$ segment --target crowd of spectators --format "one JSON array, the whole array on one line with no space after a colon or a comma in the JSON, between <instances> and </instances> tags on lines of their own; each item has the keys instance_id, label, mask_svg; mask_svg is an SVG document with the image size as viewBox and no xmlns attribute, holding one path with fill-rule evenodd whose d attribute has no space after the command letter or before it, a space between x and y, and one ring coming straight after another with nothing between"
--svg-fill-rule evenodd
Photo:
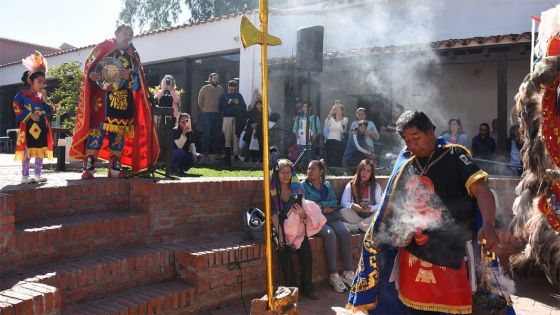
<instances>
[{"instance_id":1,"label":"crowd of spectators","mask_svg":"<svg viewBox=\"0 0 560 315\"><path fill-rule=\"evenodd\" d=\"M379 117L382 123L379 129L369 116L366 108L360 107L355 111L355 118L352 122L346 114L344 106L339 100L335 100L324 120L315 114L313 105L308 101L296 98L294 115L291 119L291 130L282 130L282 137L287 145L287 157L294 163L299 159L300 171L310 161L317 158L324 158L328 169L336 168L355 169L363 159L371 160L377 168L389 170L403 144L395 128L395 123L404 110L403 105L395 104L391 107L391 116ZM179 175L203 158L208 159L223 160L223 165L232 166L232 161L259 162L262 158L262 98L258 90L254 91L251 100L248 104L238 90L238 82L234 80L228 81L226 91L219 85L219 74L211 73L208 79L208 84L202 87L198 95L198 103L203 119L203 131L200 141L200 152L196 151L197 136L192 135L188 137L187 145L182 142L177 143L181 132L174 131L175 150L182 149L193 163L187 167L177 165L178 151L174 152L173 171ZM462 145L471 150L474 157L488 172L518 176L522 173L522 168L519 151L522 145L519 135L519 125L512 125L507 143L507 154L500 156L497 152L498 120L494 119L491 124L481 123L479 127L479 133L469 140L460 119L453 118L448 121L448 129L441 133L441 137L450 143ZM171 94L160 92L157 97L169 98L167 103L173 104L174 116L178 117L177 93L173 90ZM171 81L170 87L175 85L172 76L166 76L162 82ZM274 115L278 118L278 114L269 114L269 122ZM189 124L190 131L194 134L196 130ZM291 138L285 136L291 132ZM201 158L195 158L197 153Z\"/></svg>"},{"instance_id":2,"label":"crowd of spectators","mask_svg":"<svg viewBox=\"0 0 560 315\"><path fill-rule=\"evenodd\" d=\"M329 270L329 282L336 292L345 292L350 288L355 277L356 266L352 266L351 234L361 231L365 232L372 220L374 214L381 206L383 187L376 181L373 161L366 159L360 161L356 173L346 187L340 201L336 197L331 183L325 178L326 168L324 160L311 160L308 165L306 178L299 182L294 165L289 159L280 159L271 180L272 215L271 220L275 229L278 233L279 261L286 285L295 285L295 280L291 272L289 254L283 249L296 251L300 265L301 287L303 295L311 299L317 299L311 283L311 254L308 237L317 235L323 239L324 252ZM343 263L343 272L339 274L337 266L337 246L339 246Z\"/></svg>"}]
</instances>

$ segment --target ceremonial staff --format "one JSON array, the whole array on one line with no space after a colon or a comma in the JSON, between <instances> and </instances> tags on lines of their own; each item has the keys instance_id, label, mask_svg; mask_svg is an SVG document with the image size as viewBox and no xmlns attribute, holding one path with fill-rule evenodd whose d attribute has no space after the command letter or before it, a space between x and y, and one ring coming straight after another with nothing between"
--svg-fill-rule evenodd
<instances>
[{"instance_id":1,"label":"ceremonial staff","mask_svg":"<svg viewBox=\"0 0 560 315\"><path fill-rule=\"evenodd\" d=\"M262 67L261 71L262 79L262 103L263 107L262 112L262 135L263 142L262 146L263 158L264 190L265 214L265 233L266 255L267 288L268 304L268 309L273 310L272 258L271 221L270 198L269 148L268 137L268 92L267 45L281 45L281 39L268 34L268 0L259 0L260 31L252 24L246 16L242 16L240 28L240 35L242 43L245 48L255 44L261 45L261 61Z\"/></svg>"}]
</instances>

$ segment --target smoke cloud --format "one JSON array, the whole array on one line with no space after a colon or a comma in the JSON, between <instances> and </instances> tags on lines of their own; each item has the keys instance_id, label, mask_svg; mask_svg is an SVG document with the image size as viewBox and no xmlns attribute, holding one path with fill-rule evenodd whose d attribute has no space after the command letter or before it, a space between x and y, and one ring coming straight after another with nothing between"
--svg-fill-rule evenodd
<instances>
[{"instance_id":1,"label":"smoke cloud","mask_svg":"<svg viewBox=\"0 0 560 315\"><path fill-rule=\"evenodd\" d=\"M282 27L294 27L294 36L297 28L321 24L325 27L323 52L339 52L324 59L323 72L319 74L314 73L315 80L321 80L321 117L330 109L329 105L336 99L340 99L345 106L345 115L349 117L350 121L355 120L356 95L373 95L389 106L393 104L402 104L406 110L413 109L425 111L438 127L438 134L446 129L450 114L445 109L450 104L442 104L437 79L442 76L438 54L427 44L437 39L434 28L436 18L446 3L441 0L420 0L416 1L400 0L366 1L345 2L325 1L314 6L287 10L278 9L273 11ZM293 56L293 47L271 48L272 55ZM390 118L385 110L382 121ZM277 34L287 33L278 29ZM271 32L276 31L273 24ZM375 114L370 112L370 119Z\"/></svg>"}]
</instances>

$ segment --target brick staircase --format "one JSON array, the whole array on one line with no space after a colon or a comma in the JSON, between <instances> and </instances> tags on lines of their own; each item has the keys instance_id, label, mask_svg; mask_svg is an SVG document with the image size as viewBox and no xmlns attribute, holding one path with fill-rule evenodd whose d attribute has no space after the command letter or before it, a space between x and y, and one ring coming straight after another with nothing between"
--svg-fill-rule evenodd
<instances>
[{"instance_id":1,"label":"brick staircase","mask_svg":"<svg viewBox=\"0 0 560 315\"><path fill-rule=\"evenodd\" d=\"M262 206L262 182L255 179L237 179L225 180L191 179L187 182L166 182L154 183L144 179L122 180L95 179L91 181L76 181L63 186L22 186L0 192L0 314L192 314L250 294L262 294L265 290L265 245L248 240L242 231L240 212L247 207L254 190L258 189L253 205ZM328 276L321 238L312 238L310 242L313 254L313 281L323 281ZM353 248L355 264L359 257L362 235L353 235ZM339 196L349 178L339 178L331 180ZM278 266L274 265L274 278L278 279Z\"/></svg>"}]
</instances>

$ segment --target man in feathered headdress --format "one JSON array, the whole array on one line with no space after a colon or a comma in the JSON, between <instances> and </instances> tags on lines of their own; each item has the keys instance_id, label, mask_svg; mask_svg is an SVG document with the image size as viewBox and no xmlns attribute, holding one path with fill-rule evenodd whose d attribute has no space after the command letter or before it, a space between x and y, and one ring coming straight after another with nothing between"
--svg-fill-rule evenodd
<instances>
[{"instance_id":1,"label":"man in feathered headdress","mask_svg":"<svg viewBox=\"0 0 560 315\"><path fill-rule=\"evenodd\" d=\"M150 122L150 107L147 98L148 94L143 70L138 53L132 44L133 30L129 25L119 25L115 32L115 39L105 41L96 46L86 61L81 87L80 97L76 120L76 127L70 154L71 158L83 160L84 169L82 175L82 179L92 179L97 156L109 161L108 177L122 177L121 164L131 167L133 171L147 168L159 156L159 145L156 137L152 137L153 129ZM108 64L118 65L107 68Z\"/></svg>"}]
</instances>

